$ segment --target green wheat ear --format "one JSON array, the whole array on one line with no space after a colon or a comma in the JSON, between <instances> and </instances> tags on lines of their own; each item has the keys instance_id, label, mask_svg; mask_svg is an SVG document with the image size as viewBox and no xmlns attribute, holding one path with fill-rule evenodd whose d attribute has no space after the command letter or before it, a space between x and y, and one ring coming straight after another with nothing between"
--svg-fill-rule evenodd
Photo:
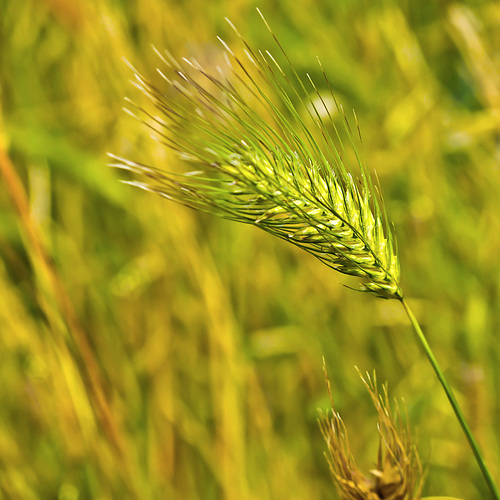
<instances>
[{"instance_id":1,"label":"green wheat ear","mask_svg":"<svg viewBox=\"0 0 500 500\"><path fill-rule=\"evenodd\" d=\"M165 70L158 70L163 80L162 89L147 81L135 71L135 85L151 100L151 110L137 106L138 118L151 128L166 147L177 153L184 162L195 166L195 170L181 174L171 173L111 155L117 161L112 165L133 172L140 179L127 182L185 205L229 219L255 225L308 251L330 267L342 273L362 278L360 289L380 297L398 299L404 307L415 333L451 404L494 499L500 500L500 494L456 399L430 347L399 286L400 271L393 231L388 223L383 203L362 160L347 118L335 99L325 74L325 83L342 124L339 133L333 112L308 74L306 85L300 78L265 20L261 15L285 62L286 72L269 52L254 51L234 28L243 45L241 57L221 40L225 52L228 70L209 71L194 59L178 61L168 54L158 54L165 65ZM357 174L350 166L349 158L354 158Z\"/></svg>"},{"instance_id":2,"label":"green wheat ear","mask_svg":"<svg viewBox=\"0 0 500 500\"><path fill-rule=\"evenodd\" d=\"M135 84L151 101L153 111L137 107L140 119L156 132L162 142L188 164L195 165L196 170L179 175L114 156L114 166L132 171L141 178L129 183L193 208L229 219L255 225L311 253L327 265L342 273L363 278L360 289L384 298L401 298L399 262L395 250L395 238L387 220L383 204L362 161L346 117L335 99L325 75L325 82L342 123L342 130L350 146L345 147L326 102L307 74L309 91L290 63L277 39L273 36L287 63L288 72L283 69L269 52L254 52L233 27L244 44L244 52L241 58L223 42L228 69L210 73L195 60L176 61L168 53L160 56L166 68L158 71L167 87L161 90L135 72ZM349 165L349 155L358 163L357 180Z\"/></svg>"}]
</instances>

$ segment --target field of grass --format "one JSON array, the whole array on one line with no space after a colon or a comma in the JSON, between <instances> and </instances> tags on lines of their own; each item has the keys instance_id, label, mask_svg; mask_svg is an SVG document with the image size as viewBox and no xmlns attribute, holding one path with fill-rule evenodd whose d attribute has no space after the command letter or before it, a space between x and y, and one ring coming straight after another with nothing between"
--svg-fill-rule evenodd
<instances>
[{"instance_id":1,"label":"field of grass","mask_svg":"<svg viewBox=\"0 0 500 500\"><path fill-rule=\"evenodd\" d=\"M231 43L236 36L223 18L228 16L254 48L276 50L255 8L260 7L299 73L322 83L317 55L344 109L357 111L368 166L376 171L398 239L403 288L452 386L495 478L500 481L500 6L493 0L421 2L406 0L218 0L210 3L197 0L0 0L0 477L0 499L26 500L141 499L231 500L338 499L324 455L326 447L318 425L318 410L330 406L321 361L325 358L337 410L342 414L359 467L368 472L377 458L376 412L356 370L376 372L379 381L388 383L390 395L406 401L410 423L427 475L424 495L448 495L470 500L489 498L485 484L443 392L415 338L400 303L349 290L357 281L334 272L306 253L255 228L201 214L118 182L123 174L107 167L107 151L176 172L178 160L150 137L147 129L122 111L124 96L142 100L129 81L133 76L123 57L145 75L153 77L158 60L150 45L215 66L224 58L218 36Z\"/></svg>"}]
</instances>

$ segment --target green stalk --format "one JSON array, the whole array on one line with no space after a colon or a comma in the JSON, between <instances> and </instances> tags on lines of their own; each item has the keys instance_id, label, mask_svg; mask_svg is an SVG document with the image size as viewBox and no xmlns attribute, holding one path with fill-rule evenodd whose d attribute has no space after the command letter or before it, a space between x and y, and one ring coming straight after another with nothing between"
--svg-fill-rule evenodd
<instances>
[{"instance_id":1,"label":"green stalk","mask_svg":"<svg viewBox=\"0 0 500 500\"><path fill-rule=\"evenodd\" d=\"M399 299L405 310L417 336L445 392L475 457L480 469L494 499L500 500L500 493L484 460L477 443L469 427L457 401L434 355L418 322L404 298Z\"/></svg>"},{"instance_id":2,"label":"green stalk","mask_svg":"<svg viewBox=\"0 0 500 500\"><path fill-rule=\"evenodd\" d=\"M154 112L137 106L138 115L162 142L196 170L180 175L115 156L113 166L130 171L140 179L125 182L195 209L258 227L313 254L328 266L342 273L362 278L361 290L383 298L400 300L460 423L494 499L500 500L500 495L456 400L414 316L403 298L399 285L400 268L393 229L388 221L383 202L360 155L347 118L338 104L324 73L325 80L342 119L343 129L338 130L322 94L309 76L310 88L305 86L268 24L263 20L288 64L282 67L269 52L254 51L233 27L243 42L245 55L241 58L223 41L233 72L213 74L194 60L175 61L171 56L161 57L168 67L167 76L160 72L170 90L164 93L135 71L136 85L152 101ZM345 134L360 169L360 184L354 179L343 142ZM301 116L307 109L314 129Z\"/></svg>"}]
</instances>

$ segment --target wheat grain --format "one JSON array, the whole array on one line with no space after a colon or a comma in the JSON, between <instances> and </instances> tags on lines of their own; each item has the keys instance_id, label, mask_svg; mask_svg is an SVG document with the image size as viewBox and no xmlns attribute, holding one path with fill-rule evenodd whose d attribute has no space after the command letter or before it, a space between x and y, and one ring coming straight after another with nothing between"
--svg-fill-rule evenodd
<instances>
[{"instance_id":1,"label":"wheat grain","mask_svg":"<svg viewBox=\"0 0 500 500\"><path fill-rule=\"evenodd\" d=\"M135 172L139 178L128 183L193 208L226 218L254 225L311 253L327 265L342 273L363 278L360 289L384 298L402 298L399 282L399 265L392 228L388 225L384 209L358 151L351 129L341 107L337 105L349 147L345 146L325 98L308 76L309 90L288 61L286 72L269 52L256 52L242 39L245 53L241 58L223 42L229 69L210 72L194 59L178 61L168 54L160 55L165 67L160 73L165 89L161 90L135 71L135 84L151 101L152 109L137 107L133 114L149 126L167 147L177 152L182 161L197 169L180 175L114 156L114 166ZM349 156L354 156L358 165L358 181L349 164ZM331 101L336 102L325 75L325 84L331 94ZM286 55L277 41L281 54Z\"/></svg>"},{"instance_id":2,"label":"wheat grain","mask_svg":"<svg viewBox=\"0 0 500 500\"><path fill-rule=\"evenodd\" d=\"M306 85L296 72L278 41L263 18L285 61L286 72L269 52L254 51L234 28L243 44L242 56L222 41L229 69L210 71L194 59L178 61L168 54L159 55L165 66L159 73L163 79L163 90L149 82L135 70L135 84L150 100L150 108L136 107L137 117L155 132L157 139L195 169L180 175L115 156L113 166L133 172L139 179L126 182L190 207L226 218L254 225L307 251L332 268L342 273L363 278L359 289L383 298L400 300L459 421L493 497L500 500L500 495L462 412L417 321L404 298L399 284L400 270L393 230L387 219L383 202L360 155L354 135L343 110L338 104L323 70L325 85L330 94L325 98L308 74ZM326 103L330 101L335 103L345 141L336 125L334 111ZM351 167L350 157L356 162L357 176ZM403 499L404 495L389 498Z\"/></svg>"},{"instance_id":3,"label":"wheat grain","mask_svg":"<svg viewBox=\"0 0 500 500\"><path fill-rule=\"evenodd\" d=\"M333 411L330 416L322 415L320 422L321 431L327 444L328 453L327 457L331 473L342 500L420 500L424 477L418 453L413 443L408 423L404 424L397 404L395 414L390 407L387 386L383 386L383 395L379 394L375 374L372 379L368 373L362 379L370 395L378 414L378 426L379 442L377 463L368 476L359 470L350 447L347 431L339 413L335 411L330 385L325 369L325 377Z\"/></svg>"}]
</instances>

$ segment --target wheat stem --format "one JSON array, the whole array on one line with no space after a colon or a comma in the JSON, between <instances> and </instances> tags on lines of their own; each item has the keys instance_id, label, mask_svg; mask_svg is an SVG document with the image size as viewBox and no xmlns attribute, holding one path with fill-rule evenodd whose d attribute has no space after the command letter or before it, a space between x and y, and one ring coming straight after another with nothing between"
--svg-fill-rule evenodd
<instances>
[{"instance_id":1,"label":"wheat stem","mask_svg":"<svg viewBox=\"0 0 500 500\"><path fill-rule=\"evenodd\" d=\"M130 103L140 119L152 130L156 138L179 157L182 163L196 169L185 173L174 173L112 155L113 166L129 171L136 177L126 182L192 208L232 220L256 226L311 253L328 266L344 274L361 278L360 289L382 298L400 300L462 427L495 500L500 500L500 496L456 400L416 320L404 299L399 283L400 270L394 231L388 221L383 202L360 153L348 119L338 102L323 70L327 91L321 91L307 74L308 86L301 78L265 20L264 21L286 62L282 66L270 52L254 51L234 28L243 45L239 53L220 40L225 50L225 69L208 70L194 59L176 60L167 53L159 58L167 65L166 73L158 69L162 82L154 85L134 70L136 87L143 92L150 102L146 108ZM332 110L324 99L334 102Z\"/></svg>"},{"instance_id":2,"label":"wheat stem","mask_svg":"<svg viewBox=\"0 0 500 500\"><path fill-rule=\"evenodd\" d=\"M419 341L421 344L433 369L443 388L469 444L484 478L489 488L493 498L496 500L500 500L500 493L484 460L478 445L467 423L464 415L457 401L449 384L448 383L418 322L405 299L399 299L403 306L411 323Z\"/></svg>"}]
</instances>

